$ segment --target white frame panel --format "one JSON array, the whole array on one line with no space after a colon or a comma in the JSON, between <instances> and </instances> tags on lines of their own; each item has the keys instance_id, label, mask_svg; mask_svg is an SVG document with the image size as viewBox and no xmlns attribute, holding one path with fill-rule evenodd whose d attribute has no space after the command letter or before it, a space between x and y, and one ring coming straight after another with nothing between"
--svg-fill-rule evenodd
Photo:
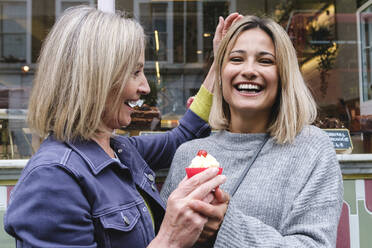
<instances>
[{"instance_id":1,"label":"white frame panel","mask_svg":"<svg viewBox=\"0 0 372 248\"><path fill-rule=\"evenodd\" d=\"M364 10L371 6L372 6L372 0L369 0L359 8L358 9L356 13L357 17L357 34L358 54L359 74L359 84L360 104L360 109L361 115L372 115L372 100L370 100L364 101L363 96L363 73L362 52L362 43L360 25L361 24L360 15Z\"/></svg>"},{"instance_id":2,"label":"white frame panel","mask_svg":"<svg viewBox=\"0 0 372 248\"><path fill-rule=\"evenodd\" d=\"M103 12L115 13L115 0L97 0L97 8L100 10L105 11Z\"/></svg>"}]
</instances>

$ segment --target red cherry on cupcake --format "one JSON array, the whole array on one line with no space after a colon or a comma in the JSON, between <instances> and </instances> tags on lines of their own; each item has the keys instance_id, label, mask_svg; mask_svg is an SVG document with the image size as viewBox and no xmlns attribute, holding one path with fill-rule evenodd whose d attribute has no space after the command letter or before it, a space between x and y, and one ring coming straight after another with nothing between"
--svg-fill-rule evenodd
<instances>
[{"instance_id":1,"label":"red cherry on cupcake","mask_svg":"<svg viewBox=\"0 0 372 248\"><path fill-rule=\"evenodd\" d=\"M208 153L206 152L208 151L203 150L199 150L197 154L197 156L202 156L206 157Z\"/></svg>"}]
</instances>

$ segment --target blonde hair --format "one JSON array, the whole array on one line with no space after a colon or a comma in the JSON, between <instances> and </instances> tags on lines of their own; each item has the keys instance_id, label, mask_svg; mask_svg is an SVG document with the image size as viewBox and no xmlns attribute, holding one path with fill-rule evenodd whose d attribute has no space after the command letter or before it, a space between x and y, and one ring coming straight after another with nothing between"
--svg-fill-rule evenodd
<instances>
[{"instance_id":1,"label":"blonde hair","mask_svg":"<svg viewBox=\"0 0 372 248\"><path fill-rule=\"evenodd\" d=\"M145 39L143 28L135 21L125 17L125 13L105 13L92 7L84 6L69 8L55 24L44 42L38 62L38 68L35 76L34 83L30 98L28 116L28 125L42 137L46 137L51 131L58 140L67 141L77 138L90 139L106 128L102 120L109 94L115 101L110 109L110 113L118 113L120 105L119 101L126 83L137 65L140 55L144 51Z\"/></svg>"},{"instance_id":2,"label":"blonde hair","mask_svg":"<svg viewBox=\"0 0 372 248\"><path fill-rule=\"evenodd\" d=\"M279 75L279 83L278 96L274 105L270 123L267 131L280 144L293 141L296 135L302 130L304 126L310 124L315 120L317 113L317 109L316 104L310 92L303 79L298 63L295 49L289 37L283 28L273 20L269 19L262 19L255 16L245 16L231 27L221 42L216 57L216 80L214 84L214 95L212 107L209 120L210 125L216 129L228 129L230 122L230 114L228 104L223 100L221 85L221 74L222 68L227 59L227 55L230 51L240 34L249 29L258 28L264 31L272 38L275 48L276 59Z\"/></svg>"}]
</instances>

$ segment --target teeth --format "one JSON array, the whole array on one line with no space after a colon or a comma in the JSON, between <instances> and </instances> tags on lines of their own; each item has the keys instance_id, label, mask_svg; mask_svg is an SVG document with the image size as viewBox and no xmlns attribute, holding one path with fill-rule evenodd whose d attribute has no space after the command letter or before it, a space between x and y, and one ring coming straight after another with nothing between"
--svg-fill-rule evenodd
<instances>
[{"instance_id":1,"label":"teeth","mask_svg":"<svg viewBox=\"0 0 372 248\"><path fill-rule=\"evenodd\" d=\"M259 85L253 84L239 84L238 86L237 84L237 89L242 90L261 90L261 87Z\"/></svg>"},{"instance_id":2,"label":"teeth","mask_svg":"<svg viewBox=\"0 0 372 248\"><path fill-rule=\"evenodd\" d=\"M128 105L132 108L137 107L135 106L141 107L143 105L144 101L145 100L140 99L136 101L128 101Z\"/></svg>"}]
</instances>

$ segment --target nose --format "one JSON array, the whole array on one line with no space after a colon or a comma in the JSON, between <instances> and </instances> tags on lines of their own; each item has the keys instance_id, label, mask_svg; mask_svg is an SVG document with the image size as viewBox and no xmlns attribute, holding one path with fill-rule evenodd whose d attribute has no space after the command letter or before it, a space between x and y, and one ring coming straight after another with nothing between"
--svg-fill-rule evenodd
<instances>
[{"instance_id":1,"label":"nose","mask_svg":"<svg viewBox=\"0 0 372 248\"><path fill-rule=\"evenodd\" d=\"M255 63L252 61L248 61L244 64L241 74L242 72L243 77L244 77L248 80L253 80L257 78L258 77L258 73L256 67L255 68Z\"/></svg>"},{"instance_id":2,"label":"nose","mask_svg":"<svg viewBox=\"0 0 372 248\"><path fill-rule=\"evenodd\" d=\"M144 76L138 89L139 94L144 95L146 95L150 93L150 88L146 77Z\"/></svg>"}]
</instances>

